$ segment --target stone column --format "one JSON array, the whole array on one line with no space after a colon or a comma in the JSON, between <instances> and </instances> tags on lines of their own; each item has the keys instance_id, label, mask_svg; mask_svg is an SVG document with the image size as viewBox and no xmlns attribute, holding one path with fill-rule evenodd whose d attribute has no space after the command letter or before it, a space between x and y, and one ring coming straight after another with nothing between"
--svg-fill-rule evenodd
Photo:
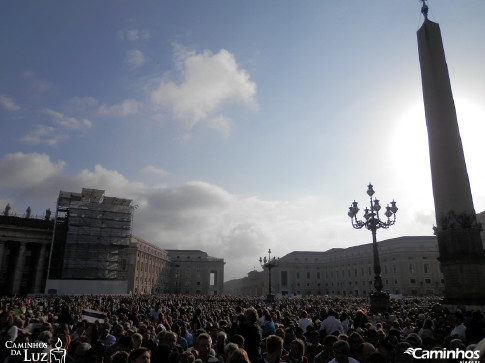
<instances>
[{"instance_id":1,"label":"stone column","mask_svg":"<svg viewBox=\"0 0 485 363\"><path fill-rule=\"evenodd\" d=\"M480 234L481 226L477 223L458 125L456 113L439 25L426 19L417 34L423 93L430 154L430 160L436 220L435 234L437 235L440 256L439 258L445 282L444 303L450 305L485 305L485 258Z\"/></svg>"},{"instance_id":2,"label":"stone column","mask_svg":"<svg viewBox=\"0 0 485 363\"><path fill-rule=\"evenodd\" d=\"M12 295L17 295L20 291L20 285L21 283L24 266L25 261L26 243L24 242L20 242L20 244L18 254L15 262L14 269L14 273L12 281Z\"/></svg>"},{"instance_id":3,"label":"stone column","mask_svg":"<svg viewBox=\"0 0 485 363\"><path fill-rule=\"evenodd\" d=\"M43 293L42 289L41 291L44 274L45 259L46 257L47 245L43 243L40 247L40 252L36 264L34 278L34 282L33 293Z\"/></svg>"},{"instance_id":4,"label":"stone column","mask_svg":"<svg viewBox=\"0 0 485 363\"><path fill-rule=\"evenodd\" d=\"M4 242L2 243L0 243L0 267L4 266L3 262L5 250L6 248L6 243ZM1 267L0 269L1 271Z\"/></svg>"}]
</instances>

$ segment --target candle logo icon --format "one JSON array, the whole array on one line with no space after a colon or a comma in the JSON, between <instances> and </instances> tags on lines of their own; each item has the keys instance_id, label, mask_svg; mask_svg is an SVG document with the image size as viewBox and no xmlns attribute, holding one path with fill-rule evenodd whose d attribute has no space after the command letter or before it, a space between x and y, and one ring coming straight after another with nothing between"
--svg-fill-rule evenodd
<instances>
[{"instance_id":1,"label":"candle logo icon","mask_svg":"<svg viewBox=\"0 0 485 363\"><path fill-rule=\"evenodd\" d=\"M50 362L53 363L65 363L66 351L66 350L62 348L62 341L58 338L54 348L50 350Z\"/></svg>"}]
</instances>

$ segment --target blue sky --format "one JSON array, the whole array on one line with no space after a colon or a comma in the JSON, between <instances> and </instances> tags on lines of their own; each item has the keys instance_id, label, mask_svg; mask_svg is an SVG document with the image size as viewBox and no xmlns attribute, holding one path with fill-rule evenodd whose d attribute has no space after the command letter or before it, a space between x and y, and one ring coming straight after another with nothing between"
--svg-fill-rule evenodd
<instances>
[{"instance_id":1,"label":"blue sky","mask_svg":"<svg viewBox=\"0 0 485 363\"><path fill-rule=\"evenodd\" d=\"M0 6L0 43L2 47L0 74L0 117L4 129L0 136L0 209L8 203L21 215L30 204L35 214L43 214L46 208L54 209L59 190L80 192L82 187L104 189L108 196L132 198L138 206L134 220L134 234L164 248L201 249L214 256L226 258L226 279L246 276L270 247L279 257L294 250L322 250L371 242L370 233L351 229L346 210L355 198L363 208L368 203L365 191L370 180L383 204L395 198L399 205L398 223L389 230L379 232L378 239L409 235L432 235L434 214L416 37L423 20L419 0L363 1L208 1L5 1ZM485 175L481 143L485 129L485 42L485 1L428 0L430 19L440 23L470 179L477 212L485 210Z\"/></svg>"}]
</instances>

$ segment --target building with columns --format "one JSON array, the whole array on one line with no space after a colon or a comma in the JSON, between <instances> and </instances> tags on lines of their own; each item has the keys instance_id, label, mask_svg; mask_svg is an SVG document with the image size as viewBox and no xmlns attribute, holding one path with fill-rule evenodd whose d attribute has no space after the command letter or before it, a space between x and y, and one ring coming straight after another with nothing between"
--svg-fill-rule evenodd
<instances>
[{"instance_id":1,"label":"building with columns","mask_svg":"<svg viewBox=\"0 0 485 363\"><path fill-rule=\"evenodd\" d=\"M263 271L259 271L253 270L247 274L247 276L240 279L236 279L230 280L224 283L224 293L234 296L263 296L263 289L265 284L264 280L268 278L267 272Z\"/></svg>"},{"instance_id":2,"label":"building with columns","mask_svg":"<svg viewBox=\"0 0 485 363\"><path fill-rule=\"evenodd\" d=\"M347 296L368 296L373 289L373 254L372 243L346 248L336 248L326 251L294 251L279 259L272 269L272 292L277 295L286 295L319 296L324 295ZM417 237L401 237L378 242L384 289L392 294L407 296L426 296L443 294L444 283L438 259L438 243L435 236L419 236ZM225 286L225 292L237 295L247 293L247 286L254 286L262 276L254 274L244 279L228 281ZM261 296L268 295L268 281L269 275L266 268L263 279L264 287ZM250 283L249 279L255 280Z\"/></svg>"},{"instance_id":3,"label":"building with columns","mask_svg":"<svg viewBox=\"0 0 485 363\"><path fill-rule=\"evenodd\" d=\"M30 214L30 207L24 216L11 215L9 204L0 217L0 290L7 295L41 294L45 292L51 294L147 294L152 293L221 294L223 290L224 259L208 256L207 252L187 250L166 250L131 233L132 213L132 201L127 199L107 197L103 190L83 189L81 193L60 191L54 220L48 210L44 218L33 218Z\"/></svg>"},{"instance_id":4,"label":"building with columns","mask_svg":"<svg viewBox=\"0 0 485 363\"><path fill-rule=\"evenodd\" d=\"M54 223L50 218L50 212L48 212L44 218L31 217L29 213L23 216L10 215L7 207L5 212L0 217L0 291L9 295L20 295L28 293L42 293L44 290L50 246L51 242Z\"/></svg>"},{"instance_id":5,"label":"building with columns","mask_svg":"<svg viewBox=\"0 0 485 363\"><path fill-rule=\"evenodd\" d=\"M122 269L127 270L128 292L136 294L157 293L164 293L169 292L170 270L170 261L166 251L138 237L132 236L129 248L123 250L121 255Z\"/></svg>"},{"instance_id":6,"label":"building with columns","mask_svg":"<svg viewBox=\"0 0 485 363\"><path fill-rule=\"evenodd\" d=\"M171 262L170 279L170 283L167 290L174 293L193 295L219 295L223 293L224 275L224 267L225 263L223 259L209 256L207 253L199 250L167 250L168 255Z\"/></svg>"}]
</instances>

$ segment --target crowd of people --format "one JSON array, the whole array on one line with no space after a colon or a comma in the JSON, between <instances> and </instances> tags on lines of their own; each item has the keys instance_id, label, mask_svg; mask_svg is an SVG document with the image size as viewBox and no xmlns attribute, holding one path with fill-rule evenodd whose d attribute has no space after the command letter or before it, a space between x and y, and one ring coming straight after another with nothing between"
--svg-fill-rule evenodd
<instances>
[{"instance_id":1,"label":"crowd of people","mask_svg":"<svg viewBox=\"0 0 485 363\"><path fill-rule=\"evenodd\" d=\"M51 353L62 352L66 363L148 363L281 363L357 363L413 362L429 356L431 361L439 362L458 361L485 361L485 319L482 311L461 309L451 312L435 298L404 298L391 301L389 313L372 315L367 311L368 303L366 298L346 297L278 298L270 304L259 298L218 296L141 295L131 296L89 296L32 297L0 297L0 363L55 361ZM460 357L429 352L462 352ZM86 310L99 312L96 319L85 314Z\"/></svg>"}]
</instances>

